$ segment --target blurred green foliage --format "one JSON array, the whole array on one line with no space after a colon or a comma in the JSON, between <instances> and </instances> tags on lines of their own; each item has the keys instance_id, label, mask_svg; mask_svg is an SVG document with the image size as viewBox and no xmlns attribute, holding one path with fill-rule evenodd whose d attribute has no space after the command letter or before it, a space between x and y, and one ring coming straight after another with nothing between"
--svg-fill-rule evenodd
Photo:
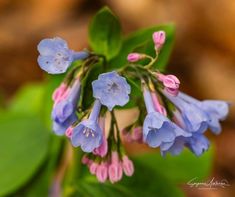
<instances>
[{"instance_id":1,"label":"blurred green foliage","mask_svg":"<svg viewBox=\"0 0 235 197\"><path fill-rule=\"evenodd\" d=\"M54 135L51 129L51 119L50 115L53 104L51 98L52 92L59 84L64 76L48 76L44 83L32 84L22 87L12 100L8 108L0 111L0 196L22 196L37 197L48 196L49 192L54 192L55 178L57 171L61 164L65 150L65 143L68 142L64 137L59 137ZM135 168L135 174L131 177L126 177L119 183L113 185L109 183L101 184L97 182L96 178L89 173L86 167L81 164L80 159L81 154L78 149L74 149L73 154L73 165L66 170L62 183L61 190L64 196L101 197L138 196L144 196L179 197L184 196L183 192L178 188L179 184L183 184L195 177L202 179L208 176L211 166L213 151L212 149L199 158L196 157L187 151L183 152L180 156L174 157L168 155L163 159L159 153L148 153L133 157ZM122 39L120 25L117 19L107 7L99 11L90 24L89 36L90 44L94 51L108 57L107 70L112 70L124 66L126 62L126 55L134 50L145 52L151 55L154 51L153 45L150 41L153 32L160 29L166 31L167 36L167 40L159 57L159 60L155 66L160 70L164 70L167 64L173 44L174 36L174 27L171 25L162 25L138 31L133 33ZM88 108L92 102L91 81L97 78L98 74L104 71L98 63L91 71L83 85L84 97L83 108ZM128 80L132 87L131 100L127 105L129 108L135 105L134 101L136 97L141 95L139 81Z\"/></svg>"}]
</instances>

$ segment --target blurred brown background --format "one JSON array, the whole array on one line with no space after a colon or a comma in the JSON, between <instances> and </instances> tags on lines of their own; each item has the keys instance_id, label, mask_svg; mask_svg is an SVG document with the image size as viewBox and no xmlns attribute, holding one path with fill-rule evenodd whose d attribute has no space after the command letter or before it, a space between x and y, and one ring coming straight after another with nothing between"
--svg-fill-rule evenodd
<instances>
[{"instance_id":1,"label":"blurred brown background","mask_svg":"<svg viewBox=\"0 0 235 197\"><path fill-rule=\"evenodd\" d=\"M231 0L216 0L212 1L192 0L121 0L117 1L111 0L19 0L0 0L0 78L0 97L9 99L20 86L30 81L39 81L43 79L43 73L39 68L36 61L38 56L36 48L37 44L42 38L49 37L59 36L67 40L71 48L76 49L81 49L87 46L87 28L90 19L97 10L104 5L109 5L120 19L125 33L135 30L142 27L165 23L174 23L176 26L176 40L174 49L169 64L168 71L177 75L181 79L182 83L181 89L200 99L213 98L222 99L235 102L235 41L234 37L235 33L235 1ZM218 137L213 138L216 142L216 157L214 163L214 168L211 177L226 178L232 186L228 188L220 190L191 190L186 186L184 188L188 196L193 197L205 196L208 197L235 197L235 108L233 103L231 109L231 113L227 121L223 124L224 130L222 134Z\"/></svg>"}]
</instances>

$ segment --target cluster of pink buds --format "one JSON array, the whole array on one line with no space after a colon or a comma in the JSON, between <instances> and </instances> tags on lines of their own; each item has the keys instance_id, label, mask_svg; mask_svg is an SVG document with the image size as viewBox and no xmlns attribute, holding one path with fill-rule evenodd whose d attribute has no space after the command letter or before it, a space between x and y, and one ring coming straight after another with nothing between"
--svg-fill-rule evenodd
<instances>
[{"instance_id":1,"label":"cluster of pink buds","mask_svg":"<svg viewBox=\"0 0 235 197\"><path fill-rule=\"evenodd\" d=\"M163 31L156 31L158 32L154 32L152 37L153 39L153 40L155 47L154 47L157 55L160 51L165 42L166 38L165 32ZM148 58L152 60L154 60L151 57L145 54L133 52L134 53L129 53L127 57L128 62L132 62L133 63L139 61L143 59Z\"/></svg>"},{"instance_id":2,"label":"cluster of pink buds","mask_svg":"<svg viewBox=\"0 0 235 197\"><path fill-rule=\"evenodd\" d=\"M98 181L103 183L104 182L108 180L112 183L118 182L122 179L123 173L127 176L132 176L134 172L134 167L133 163L126 155L120 156L118 152L114 151L109 156L109 157L102 159L97 157L94 159L89 158L89 155L84 155L82 159L82 163L88 166L89 170L91 174L96 175Z\"/></svg>"}]
</instances>

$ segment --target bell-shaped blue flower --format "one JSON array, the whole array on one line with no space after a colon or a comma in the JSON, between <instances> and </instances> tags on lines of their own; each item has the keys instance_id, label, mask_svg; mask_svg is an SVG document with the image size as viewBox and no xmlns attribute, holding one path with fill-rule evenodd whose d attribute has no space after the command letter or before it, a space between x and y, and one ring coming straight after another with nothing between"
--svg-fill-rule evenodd
<instances>
[{"instance_id":1,"label":"bell-shaped blue flower","mask_svg":"<svg viewBox=\"0 0 235 197\"><path fill-rule=\"evenodd\" d=\"M186 138L181 136L177 137L173 142L166 143L162 143L160 147L161 152L162 156L165 156L167 152L171 153L173 155L179 155L182 151L185 145L185 142Z\"/></svg>"},{"instance_id":2,"label":"bell-shaped blue flower","mask_svg":"<svg viewBox=\"0 0 235 197\"><path fill-rule=\"evenodd\" d=\"M38 45L38 50L40 54L38 58L38 63L41 68L47 72L51 74L58 74L66 72L66 71L71 64L74 60L83 59L88 57L88 53L86 52L76 52L72 50L69 49L67 44L66 41L58 37L50 39L43 39Z\"/></svg>"},{"instance_id":3,"label":"bell-shaped blue flower","mask_svg":"<svg viewBox=\"0 0 235 197\"><path fill-rule=\"evenodd\" d=\"M209 148L210 144L208 140L204 135L199 133L195 133L193 136L187 139L186 145L195 155L199 156L203 153Z\"/></svg>"},{"instance_id":4,"label":"bell-shaped blue flower","mask_svg":"<svg viewBox=\"0 0 235 197\"><path fill-rule=\"evenodd\" d=\"M71 140L73 146L76 147L80 146L83 151L86 152L92 152L93 150L101 145L103 138L102 130L101 129L98 123L98 118L101 107L101 104L99 100L97 99L94 104L92 111L89 117L89 119L85 120L84 120L76 126L74 127L72 135Z\"/></svg>"},{"instance_id":5,"label":"bell-shaped blue flower","mask_svg":"<svg viewBox=\"0 0 235 197\"><path fill-rule=\"evenodd\" d=\"M111 111L115 105L124 106L129 100L129 95L131 90L130 87L125 78L120 76L117 72L113 71L113 72L104 73L99 75L98 79L92 82L93 94L94 98L99 99L102 105L106 106Z\"/></svg>"},{"instance_id":6,"label":"bell-shaped blue flower","mask_svg":"<svg viewBox=\"0 0 235 197\"><path fill-rule=\"evenodd\" d=\"M186 132L171 121L166 117L160 113L155 111L154 108L153 103L150 92L145 87L144 89L144 99L148 114L147 115L144 121L143 128L143 138L146 143L151 147L155 147L154 148L159 146L163 143L173 143L176 137L180 136L184 136L186 137L191 136L191 133L187 132Z\"/></svg>"},{"instance_id":7,"label":"bell-shaped blue flower","mask_svg":"<svg viewBox=\"0 0 235 197\"><path fill-rule=\"evenodd\" d=\"M53 131L58 135L64 135L64 134L68 127L69 127L74 123L77 121L78 121L77 115L74 113L70 115L64 122L60 123L59 123L55 121L53 121Z\"/></svg>"},{"instance_id":8,"label":"bell-shaped blue flower","mask_svg":"<svg viewBox=\"0 0 235 197\"><path fill-rule=\"evenodd\" d=\"M164 92L165 96L178 108L181 114L184 124L185 128L183 129L189 132L197 132L202 133L206 131L208 127L208 115L199 107L193 103L188 102L178 96L172 96L166 92Z\"/></svg>"},{"instance_id":9,"label":"bell-shaped blue flower","mask_svg":"<svg viewBox=\"0 0 235 197\"><path fill-rule=\"evenodd\" d=\"M201 155L207 150L208 150L210 144L208 140L203 134L199 133L193 133L193 135L189 137L177 137L173 143L163 143L160 148L161 149L161 153L164 157L166 154L166 153L170 153L173 155L179 155L182 151L184 147L186 147L190 149L196 156L200 156Z\"/></svg>"},{"instance_id":10,"label":"bell-shaped blue flower","mask_svg":"<svg viewBox=\"0 0 235 197\"><path fill-rule=\"evenodd\" d=\"M227 117L229 110L229 103L224 101L216 100L208 100L200 101L185 94L181 92L179 93L179 97L190 103L192 103L197 106L201 109L206 113L208 117L208 121L207 122L209 126L213 133L218 134L221 132L221 126L219 121L222 120L223 120Z\"/></svg>"},{"instance_id":11,"label":"bell-shaped blue flower","mask_svg":"<svg viewBox=\"0 0 235 197\"><path fill-rule=\"evenodd\" d=\"M60 101L54 105L52 112L52 118L54 122L53 125L53 129L57 135L63 135L68 127L72 124L77 120L76 115L76 108L77 104L80 94L80 83L79 79L76 79L73 84L67 96Z\"/></svg>"}]
</instances>

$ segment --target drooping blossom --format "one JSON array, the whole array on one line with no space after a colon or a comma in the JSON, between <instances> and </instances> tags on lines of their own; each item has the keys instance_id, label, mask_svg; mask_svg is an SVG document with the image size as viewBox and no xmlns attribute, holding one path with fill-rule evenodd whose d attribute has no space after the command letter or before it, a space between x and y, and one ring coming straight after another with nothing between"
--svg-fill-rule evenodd
<instances>
[{"instance_id":1,"label":"drooping blossom","mask_svg":"<svg viewBox=\"0 0 235 197\"><path fill-rule=\"evenodd\" d=\"M73 146L76 147L80 146L83 151L86 152L92 152L93 150L101 145L103 137L102 129L100 127L98 123L98 117L100 112L101 106L101 104L99 100L94 101L94 105L90 115L88 119L86 120L84 120L74 127L72 135L71 140Z\"/></svg>"},{"instance_id":2,"label":"drooping blossom","mask_svg":"<svg viewBox=\"0 0 235 197\"><path fill-rule=\"evenodd\" d=\"M170 143L170 142L174 142L175 138L179 136L191 136L191 134L190 133L185 131L179 127L167 118L167 117L156 111L155 111L150 91L146 88L144 88L144 99L147 111L147 115L144 121L143 128L143 136L144 140L149 146L154 148L158 147L163 143L167 142Z\"/></svg>"},{"instance_id":3,"label":"drooping blossom","mask_svg":"<svg viewBox=\"0 0 235 197\"><path fill-rule=\"evenodd\" d=\"M76 111L76 107L80 94L80 80L77 78L73 83L71 88L69 88L69 92L61 99L56 103L54 103L53 110L52 109L53 128L54 132L58 135L63 135L68 127L72 125L73 123L77 121Z\"/></svg>"},{"instance_id":4,"label":"drooping blossom","mask_svg":"<svg viewBox=\"0 0 235 197\"><path fill-rule=\"evenodd\" d=\"M213 133L218 134L221 132L221 128L220 121L224 120L227 116L229 111L229 103L224 101L218 100L208 100L200 101L196 99L181 92L179 93L179 97L189 103L191 103L197 106L203 110L207 115L208 116L208 120L207 122L209 126Z\"/></svg>"},{"instance_id":5,"label":"drooping blossom","mask_svg":"<svg viewBox=\"0 0 235 197\"><path fill-rule=\"evenodd\" d=\"M208 126L208 115L198 106L193 103L186 102L185 100L178 96L173 96L168 93L169 92L164 91L165 96L179 109L184 125L185 128L184 129L189 132L196 132L203 133L207 130Z\"/></svg>"}]
</instances>

